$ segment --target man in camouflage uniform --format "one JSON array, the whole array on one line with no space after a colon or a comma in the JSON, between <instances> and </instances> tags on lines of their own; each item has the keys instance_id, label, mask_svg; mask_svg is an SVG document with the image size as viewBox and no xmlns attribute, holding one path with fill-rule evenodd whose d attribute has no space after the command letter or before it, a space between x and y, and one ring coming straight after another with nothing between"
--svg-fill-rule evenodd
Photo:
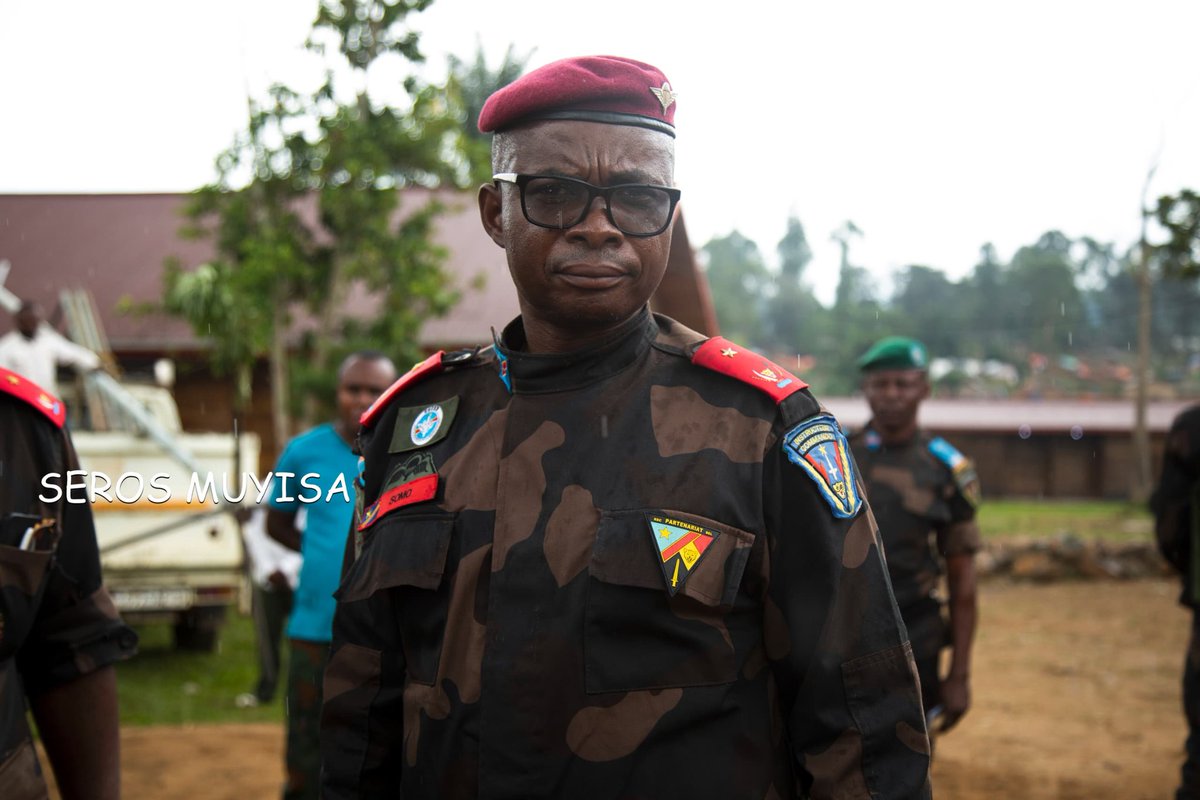
<instances>
[{"instance_id":1,"label":"man in camouflage uniform","mask_svg":"<svg viewBox=\"0 0 1200 800\"><path fill-rule=\"evenodd\" d=\"M483 228L506 252L523 311L486 350L434 355L408 373L364 415L360 443L366 466L352 560L339 588L322 732L325 797L488 798L928 798L928 745L909 645L888 587L881 551L841 431L795 376L726 340L705 338L646 307L665 269L677 191L672 189L675 95L662 73L647 64L610 56L555 61L494 94L482 110L480 129L492 132L496 182L479 191Z\"/></svg>"},{"instance_id":2,"label":"man in camouflage uniform","mask_svg":"<svg viewBox=\"0 0 1200 800\"><path fill-rule=\"evenodd\" d=\"M872 412L871 422L849 439L882 535L893 590L913 645L930 732L950 730L969 709L971 651L976 621L976 580L973 555L980 549L980 534L975 518L980 489L972 463L945 440L919 429L917 417L920 404L929 394L927 349L918 341L901 337L888 337L874 344L857 362L863 374L862 388ZM940 676L939 657L947 643L951 648L951 664L945 677ZM945 572L950 624L943 618L941 581Z\"/></svg>"},{"instance_id":3,"label":"man in camouflage uniform","mask_svg":"<svg viewBox=\"0 0 1200 800\"><path fill-rule=\"evenodd\" d=\"M1200 800L1200 612L1200 527L1200 404L1182 411L1173 422L1167 438L1159 483L1151 500L1158 545L1163 555L1181 574L1183 585L1180 602L1193 610L1191 639L1186 657L1183 680L1183 701L1189 732L1186 744L1186 759L1181 771L1181 784L1176 794L1176 800Z\"/></svg>"},{"instance_id":4,"label":"man in camouflage uniform","mask_svg":"<svg viewBox=\"0 0 1200 800\"><path fill-rule=\"evenodd\" d=\"M64 473L79 468L69 437L62 428L64 412L61 402L22 377L0 367L0 796L7 800L30 800L49 797L25 715L31 709L64 799L112 800L120 796L116 676L112 664L133 655L138 638L121 620L101 581L97 543L88 502L67 502ZM49 473L58 473L49 489L42 479Z\"/></svg>"}]
</instances>

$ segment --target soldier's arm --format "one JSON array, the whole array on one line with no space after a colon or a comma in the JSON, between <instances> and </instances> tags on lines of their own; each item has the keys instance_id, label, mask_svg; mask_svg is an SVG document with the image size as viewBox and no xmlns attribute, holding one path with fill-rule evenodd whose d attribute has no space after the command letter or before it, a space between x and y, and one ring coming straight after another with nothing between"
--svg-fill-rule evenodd
<instances>
[{"instance_id":1,"label":"soldier's arm","mask_svg":"<svg viewBox=\"0 0 1200 800\"><path fill-rule=\"evenodd\" d=\"M48 574L34 627L18 655L18 665L24 679L28 699L64 799L119 797L118 701L113 663L133 656L138 636L121 621L113 602L101 584L99 553L89 504L63 503L60 514L61 534L52 568ZM78 461L67 437L62 442L65 468L78 469Z\"/></svg>"},{"instance_id":2,"label":"soldier's arm","mask_svg":"<svg viewBox=\"0 0 1200 800\"><path fill-rule=\"evenodd\" d=\"M970 708L971 700L970 678L972 649L977 619L977 586L974 556L982 548L981 534L976 517L976 505L980 496L980 485L973 466L969 461L959 474L952 472L948 479L950 522L937 530L938 547L946 565L951 644L951 667L941 685L942 714L939 730L946 731L954 727Z\"/></svg>"},{"instance_id":3,"label":"soldier's arm","mask_svg":"<svg viewBox=\"0 0 1200 800\"><path fill-rule=\"evenodd\" d=\"M786 457L779 441L765 455L763 503L769 541L769 588L764 621L764 643L780 689L780 701L803 790L813 800L860 797L864 800L909 800L928 797L929 746L911 649L892 595L874 521L865 505L850 519L837 519L812 478Z\"/></svg>"},{"instance_id":4,"label":"soldier's arm","mask_svg":"<svg viewBox=\"0 0 1200 800\"><path fill-rule=\"evenodd\" d=\"M1155 518L1155 532L1159 549L1166 560L1182 573L1187 572L1190 549L1189 503L1191 491L1200 477L1200 406L1180 414L1174 421L1166 439L1160 479L1151 500L1151 509Z\"/></svg>"},{"instance_id":5,"label":"soldier's arm","mask_svg":"<svg viewBox=\"0 0 1200 800\"><path fill-rule=\"evenodd\" d=\"M108 666L46 690L32 697L30 705L53 770L62 800L117 800L120 795L118 703L115 668Z\"/></svg>"},{"instance_id":6,"label":"soldier's arm","mask_svg":"<svg viewBox=\"0 0 1200 800\"><path fill-rule=\"evenodd\" d=\"M949 599L950 628L952 641L950 670L942 684L942 698L944 709L941 726L942 731L951 729L969 709L971 700L970 691L971 654L977 619L977 603L976 574L973 554L958 554L946 558Z\"/></svg>"}]
</instances>

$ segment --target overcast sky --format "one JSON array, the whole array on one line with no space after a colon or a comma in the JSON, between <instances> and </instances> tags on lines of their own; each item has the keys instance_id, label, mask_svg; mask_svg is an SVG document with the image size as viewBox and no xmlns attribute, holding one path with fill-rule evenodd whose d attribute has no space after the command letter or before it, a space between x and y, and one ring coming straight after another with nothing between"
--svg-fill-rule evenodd
<instances>
[{"instance_id":1,"label":"overcast sky","mask_svg":"<svg viewBox=\"0 0 1200 800\"><path fill-rule=\"evenodd\" d=\"M568 55L610 53L651 61L666 73L678 95L677 181L694 247L735 228L756 241L770 262L790 213L800 216L817 256L807 278L827 300L836 281L837 251L828 234L849 218L864 232L851 257L879 276L912 262L939 268L956 277L970 270L984 241L992 241L1005 259L1049 229L1115 242L1123 249L1137 237L1141 192L1150 165L1160 163L1150 195L1200 187L1200 4L1191 0L1122 2L773 2L685 3L619 0L583 5L554 0L440 0L411 20L423 37L427 78L444 76L446 53L470 58L480 42L495 66L509 45L531 55L531 68ZM46 2L0 1L0 192L187 191L213 179L213 159L244 122L246 91L260 98L271 81L314 86L322 67L303 47L317 0L208 0L202 3L138 0ZM371 76L371 89L382 96L404 76L394 62Z\"/></svg>"}]
</instances>

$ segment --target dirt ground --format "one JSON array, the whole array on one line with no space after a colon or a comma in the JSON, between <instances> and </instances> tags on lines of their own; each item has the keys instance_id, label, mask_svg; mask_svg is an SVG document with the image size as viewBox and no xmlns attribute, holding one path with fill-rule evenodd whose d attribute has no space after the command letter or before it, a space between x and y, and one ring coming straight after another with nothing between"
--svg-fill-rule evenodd
<instances>
[{"instance_id":1,"label":"dirt ground","mask_svg":"<svg viewBox=\"0 0 1200 800\"><path fill-rule=\"evenodd\" d=\"M1189 623L1185 612L1175 604L1176 584L1167 580L1129 583L1103 582L1038 586L985 583L982 587L980 628L975 652L974 708L958 729L938 741L934 770L935 797L946 800L1164 800L1172 795L1185 733L1180 707L1179 679ZM161 728L128 728L122 731L123 794L131 800L181 798L212 800L277 797L282 775L282 726L251 724Z\"/></svg>"}]
</instances>

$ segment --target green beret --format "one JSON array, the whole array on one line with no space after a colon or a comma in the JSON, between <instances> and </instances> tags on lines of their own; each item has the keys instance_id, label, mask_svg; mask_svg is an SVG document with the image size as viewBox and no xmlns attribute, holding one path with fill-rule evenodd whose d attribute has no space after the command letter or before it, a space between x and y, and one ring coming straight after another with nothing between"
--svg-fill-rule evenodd
<instances>
[{"instance_id":1,"label":"green beret","mask_svg":"<svg viewBox=\"0 0 1200 800\"><path fill-rule=\"evenodd\" d=\"M927 369L929 361L926 348L919 340L905 337L892 336L881 339L872 346L857 360L858 367L865 372L889 369Z\"/></svg>"}]
</instances>

